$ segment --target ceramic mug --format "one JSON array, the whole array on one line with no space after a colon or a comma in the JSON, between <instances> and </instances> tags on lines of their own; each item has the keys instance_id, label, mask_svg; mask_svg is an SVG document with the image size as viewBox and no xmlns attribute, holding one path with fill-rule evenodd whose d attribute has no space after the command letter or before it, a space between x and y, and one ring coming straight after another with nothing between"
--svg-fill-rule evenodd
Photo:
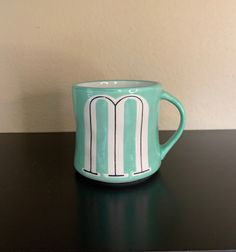
<instances>
[{"instance_id":1,"label":"ceramic mug","mask_svg":"<svg viewBox=\"0 0 236 252\"><path fill-rule=\"evenodd\" d=\"M95 180L108 183L128 183L143 179L152 175L160 168L161 161L180 137L184 129L185 121L185 115L183 107L179 101L175 97L163 90L160 84L154 81L126 80L110 80L106 81L100 81L86 82L73 85L72 89L73 97L74 110L76 121L76 143L74 165L76 170L85 177ZM176 106L180 114L180 122L179 127L166 143L162 144L159 143L158 123L160 103L161 100L166 100Z\"/></svg>"}]
</instances>

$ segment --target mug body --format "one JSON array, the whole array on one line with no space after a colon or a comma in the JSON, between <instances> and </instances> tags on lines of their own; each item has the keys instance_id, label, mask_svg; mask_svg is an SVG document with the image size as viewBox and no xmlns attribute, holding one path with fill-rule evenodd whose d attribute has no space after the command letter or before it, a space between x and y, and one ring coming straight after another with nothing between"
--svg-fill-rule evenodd
<instances>
[{"instance_id":1,"label":"mug body","mask_svg":"<svg viewBox=\"0 0 236 252\"><path fill-rule=\"evenodd\" d=\"M76 121L76 143L74 165L76 170L82 175L94 180L110 183L123 183L132 182L143 179L151 175L157 171L161 162L161 158L158 131L158 123L159 107L162 89L159 83L150 81L117 81L99 81L80 83L73 86L73 98L74 110Z\"/></svg>"}]
</instances>

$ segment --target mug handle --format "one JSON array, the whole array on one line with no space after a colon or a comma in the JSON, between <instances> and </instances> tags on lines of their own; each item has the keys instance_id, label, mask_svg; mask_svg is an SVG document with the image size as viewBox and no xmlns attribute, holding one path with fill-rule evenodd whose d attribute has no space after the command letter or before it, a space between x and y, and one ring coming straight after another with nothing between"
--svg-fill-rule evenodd
<instances>
[{"instance_id":1,"label":"mug handle","mask_svg":"<svg viewBox=\"0 0 236 252\"><path fill-rule=\"evenodd\" d=\"M161 98L161 100L165 100L169 102L174 105L178 109L180 116L180 122L179 126L177 130L170 138L166 143L162 144L161 143L160 150L161 160L163 160L166 155L173 146L175 144L182 134L185 126L185 112L183 106L179 100L167 92L166 91L162 91Z\"/></svg>"}]
</instances>

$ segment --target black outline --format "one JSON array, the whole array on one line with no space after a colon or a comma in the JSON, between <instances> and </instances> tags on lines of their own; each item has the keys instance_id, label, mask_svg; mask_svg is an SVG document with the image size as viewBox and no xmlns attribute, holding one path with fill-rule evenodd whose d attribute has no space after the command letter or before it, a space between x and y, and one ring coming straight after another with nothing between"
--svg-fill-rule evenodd
<instances>
[{"instance_id":1,"label":"black outline","mask_svg":"<svg viewBox=\"0 0 236 252\"><path fill-rule=\"evenodd\" d=\"M124 177L125 175L124 174L120 175L119 174L117 175L118 174L110 175L108 174L109 177Z\"/></svg>"},{"instance_id":2,"label":"black outline","mask_svg":"<svg viewBox=\"0 0 236 252\"><path fill-rule=\"evenodd\" d=\"M133 172L133 175L138 175L144 173L151 170L149 169L151 168L149 168L145 170L141 170L140 172Z\"/></svg>"},{"instance_id":3,"label":"black outline","mask_svg":"<svg viewBox=\"0 0 236 252\"><path fill-rule=\"evenodd\" d=\"M85 170L87 169L83 169L85 172L90 173L96 175L97 175L99 174L91 171Z\"/></svg>"},{"instance_id":4,"label":"black outline","mask_svg":"<svg viewBox=\"0 0 236 252\"><path fill-rule=\"evenodd\" d=\"M141 172L137 172L133 174L139 174L145 172L149 170L143 170L142 150L142 137L143 131L142 133L143 127L143 102L138 96L132 95L128 95L124 97L123 97L116 102L113 102L113 100L106 96L102 95L98 96L97 96L92 99L91 100L89 104L89 111L90 131L90 169L88 170L83 169L86 171L86 172L98 175L97 173L92 172L92 128L91 108L92 102L97 99L102 98L103 98L110 101L114 106L115 110L114 117L115 124L114 122L115 127L114 132L114 164L115 174L113 175L107 175L112 177L121 176L125 176L123 175L117 175L116 172L116 137L117 139L116 132L116 118L117 106L123 99L130 98L134 98L138 99L141 103L142 104L141 117L140 137L140 154L141 168Z\"/></svg>"}]
</instances>

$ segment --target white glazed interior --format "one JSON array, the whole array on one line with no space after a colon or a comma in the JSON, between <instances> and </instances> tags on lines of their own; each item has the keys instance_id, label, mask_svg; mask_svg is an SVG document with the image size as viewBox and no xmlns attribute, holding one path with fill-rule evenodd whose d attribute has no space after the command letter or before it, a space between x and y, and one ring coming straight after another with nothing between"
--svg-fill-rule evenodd
<instances>
[{"instance_id":1,"label":"white glazed interior","mask_svg":"<svg viewBox=\"0 0 236 252\"><path fill-rule=\"evenodd\" d=\"M155 85L159 84L157 82L147 81L139 81L134 80L130 81L126 80L106 80L102 81L98 81L79 83L74 86L80 87L93 88L135 88L146 87Z\"/></svg>"}]
</instances>

